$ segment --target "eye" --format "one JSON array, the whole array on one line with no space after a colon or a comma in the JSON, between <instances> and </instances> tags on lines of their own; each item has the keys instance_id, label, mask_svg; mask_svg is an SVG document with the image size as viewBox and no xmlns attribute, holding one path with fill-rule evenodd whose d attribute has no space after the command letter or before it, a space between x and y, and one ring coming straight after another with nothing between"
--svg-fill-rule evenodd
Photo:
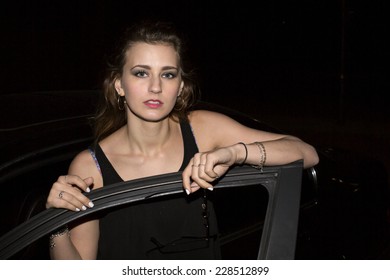
<instances>
[{"instance_id":1,"label":"eye","mask_svg":"<svg viewBox=\"0 0 390 280\"><path fill-rule=\"evenodd\" d=\"M165 72L167 73L163 73L162 76L164 78L173 79L177 77L177 73L171 72Z\"/></svg>"},{"instance_id":2,"label":"eye","mask_svg":"<svg viewBox=\"0 0 390 280\"><path fill-rule=\"evenodd\" d=\"M146 77L148 76L147 72L143 70L137 70L133 72L133 75L137 77L142 77L140 78Z\"/></svg>"}]
</instances>

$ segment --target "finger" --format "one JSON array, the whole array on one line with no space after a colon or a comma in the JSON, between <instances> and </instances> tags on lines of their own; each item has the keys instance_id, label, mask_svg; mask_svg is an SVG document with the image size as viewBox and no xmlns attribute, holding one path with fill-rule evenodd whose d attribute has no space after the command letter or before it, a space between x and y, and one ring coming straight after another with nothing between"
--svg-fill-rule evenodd
<instances>
[{"instance_id":1,"label":"finger","mask_svg":"<svg viewBox=\"0 0 390 280\"><path fill-rule=\"evenodd\" d=\"M200 187L196 182L192 182L191 185L191 192L194 192L200 189Z\"/></svg>"},{"instance_id":2,"label":"finger","mask_svg":"<svg viewBox=\"0 0 390 280\"><path fill-rule=\"evenodd\" d=\"M213 181L219 178L219 174L213 169L215 168L214 163L213 163L209 161L205 164L203 169L201 169L208 178L209 181ZM201 164L200 166L202 166Z\"/></svg>"},{"instance_id":3,"label":"finger","mask_svg":"<svg viewBox=\"0 0 390 280\"><path fill-rule=\"evenodd\" d=\"M210 178L205 178L209 176L205 176L204 169L205 164L198 163L197 165L197 161L195 157L194 156L193 164L187 166L188 170L187 173L189 177L190 183L190 191L191 193L195 191L200 187L205 188L209 188L213 186L206 181L206 180L210 180Z\"/></svg>"},{"instance_id":4,"label":"finger","mask_svg":"<svg viewBox=\"0 0 390 280\"><path fill-rule=\"evenodd\" d=\"M85 183L79 176L66 175L68 176L60 176L57 181L53 185L51 190L50 190L46 205L46 208L63 208L75 211L85 210L94 206L93 202L87 197L82 193L80 187L76 184L83 185L87 185L94 181L92 178L87 178ZM70 184L73 182L77 182L74 184ZM80 184L80 180L82 183Z\"/></svg>"},{"instance_id":5,"label":"finger","mask_svg":"<svg viewBox=\"0 0 390 280\"><path fill-rule=\"evenodd\" d=\"M216 166L220 165L219 159L216 152L211 152L206 154L206 153L202 155L201 163L199 164L200 170L200 177L205 179L208 181L213 181L219 178L220 175L215 171Z\"/></svg>"},{"instance_id":6,"label":"finger","mask_svg":"<svg viewBox=\"0 0 390 280\"><path fill-rule=\"evenodd\" d=\"M199 166L202 161L201 157L202 157L203 154L201 153L197 153L197 155L196 153L190 162L189 165L190 166L193 168L199 168Z\"/></svg>"},{"instance_id":7,"label":"finger","mask_svg":"<svg viewBox=\"0 0 390 280\"><path fill-rule=\"evenodd\" d=\"M203 169L205 169L204 168L200 166L196 167L192 167L190 178L192 181L190 187L191 185L191 192L195 191L194 190L194 187L209 188L213 187L212 186L208 181L212 181L214 179L208 178L210 177L206 175Z\"/></svg>"},{"instance_id":8,"label":"finger","mask_svg":"<svg viewBox=\"0 0 390 280\"><path fill-rule=\"evenodd\" d=\"M191 192L193 192L196 188L197 187L209 189L213 189L213 185L206 181L202 179L198 178L192 180L194 181L191 184Z\"/></svg>"},{"instance_id":9,"label":"finger","mask_svg":"<svg viewBox=\"0 0 390 280\"><path fill-rule=\"evenodd\" d=\"M65 176L61 176L58 181L62 181L67 184L74 186L76 186L81 189L81 190L86 192L90 192L90 187L93 183L93 179L94 178L90 177L83 179L78 176L74 175L67 175Z\"/></svg>"},{"instance_id":10,"label":"finger","mask_svg":"<svg viewBox=\"0 0 390 280\"><path fill-rule=\"evenodd\" d=\"M82 203L75 204L69 202L70 194L67 194L66 191L60 190L58 190L56 186L59 185L65 188L63 184L56 182L53 186L49 193L46 203L46 208L62 208L67 209L73 211L80 211L81 208L82 210Z\"/></svg>"},{"instance_id":11,"label":"finger","mask_svg":"<svg viewBox=\"0 0 390 280\"><path fill-rule=\"evenodd\" d=\"M58 195L58 200L60 200L56 202L56 207L59 208L63 208L68 209L74 211L86 210L88 208L85 206L81 203L76 201L75 203L69 202L72 201L72 196L64 191L60 191Z\"/></svg>"},{"instance_id":12,"label":"finger","mask_svg":"<svg viewBox=\"0 0 390 280\"><path fill-rule=\"evenodd\" d=\"M64 204L68 209L69 207L75 209L75 211L86 210L93 207L94 205L92 201L78 191L77 190L77 195L72 194L64 191L61 191L58 196L60 201L61 200L64 202L59 202L59 204Z\"/></svg>"},{"instance_id":13,"label":"finger","mask_svg":"<svg viewBox=\"0 0 390 280\"><path fill-rule=\"evenodd\" d=\"M64 191L60 191L59 195L58 195L61 200L63 197Z\"/></svg>"},{"instance_id":14,"label":"finger","mask_svg":"<svg viewBox=\"0 0 390 280\"><path fill-rule=\"evenodd\" d=\"M82 210L86 210L88 208L92 208L94 205L92 201L86 196L82 193L78 187L75 187L71 186L65 190L65 192L62 197L62 200L64 200L78 208Z\"/></svg>"},{"instance_id":15,"label":"finger","mask_svg":"<svg viewBox=\"0 0 390 280\"><path fill-rule=\"evenodd\" d=\"M183 186L187 194L193 193L194 192L201 188L207 188L212 190L213 186L206 181L200 177L200 173L202 177L206 177L204 171L205 164L201 162L202 158L206 159L202 153L196 153L190 161L186 168L184 170L182 174ZM210 181L215 180L212 178L204 178Z\"/></svg>"},{"instance_id":16,"label":"finger","mask_svg":"<svg viewBox=\"0 0 390 280\"><path fill-rule=\"evenodd\" d=\"M214 165L214 161L210 158L209 153L204 153L200 154L199 159L200 160L199 164L194 164L192 170L191 179L198 185L203 188L212 188L212 185L209 183L214 181L218 176L213 170ZM196 162L196 160L193 161Z\"/></svg>"},{"instance_id":17,"label":"finger","mask_svg":"<svg viewBox=\"0 0 390 280\"><path fill-rule=\"evenodd\" d=\"M201 164L199 164L198 170L198 174L199 178L203 180L208 182L212 182L219 178L218 174L213 170L213 165Z\"/></svg>"},{"instance_id":18,"label":"finger","mask_svg":"<svg viewBox=\"0 0 390 280\"><path fill-rule=\"evenodd\" d=\"M182 174L182 176L183 186L188 196L191 192L191 185L190 187L191 181L190 177L192 170L192 159L190 162L184 170Z\"/></svg>"}]
</instances>

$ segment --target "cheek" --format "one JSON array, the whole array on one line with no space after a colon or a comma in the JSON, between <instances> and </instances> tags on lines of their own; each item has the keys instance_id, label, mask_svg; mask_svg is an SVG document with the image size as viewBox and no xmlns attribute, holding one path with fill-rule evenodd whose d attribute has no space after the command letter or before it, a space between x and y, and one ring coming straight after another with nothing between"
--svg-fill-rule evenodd
<instances>
[{"instance_id":1,"label":"cheek","mask_svg":"<svg viewBox=\"0 0 390 280\"><path fill-rule=\"evenodd\" d=\"M145 91L145 87L140 84L141 83L137 83L131 82L133 83L124 83L123 85L123 89L127 97L128 96L136 96L141 94Z\"/></svg>"},{"instance_id":2,"label":"cheek","mask_svg":"<svg viewBox=\"0 0 390 280\"><path fill-rule=\"evenodd\" d=\"M180 92L180 84L176 83L170 83L169 85L168 83L165 89L167 94L177 96Z\"/></svg>"}]
</instances>

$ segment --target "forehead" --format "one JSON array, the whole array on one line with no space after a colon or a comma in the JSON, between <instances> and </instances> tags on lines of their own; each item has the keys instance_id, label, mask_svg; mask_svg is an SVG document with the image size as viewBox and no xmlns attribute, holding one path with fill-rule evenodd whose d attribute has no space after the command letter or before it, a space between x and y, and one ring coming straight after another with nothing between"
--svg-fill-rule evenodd
<instances>
[{"instance_id":1,"label":"forehead","mask_svg":"<svg viewBox=\"0 0 390 280\"><path fill-rule=\"evenodd\" d=\"M179 59L178 55L176 51L172 45L162 44L151 44L140 42L141 43L136 43L129 48L126 53L126 64L135 65L147 65L154 66L152 65L166 66L170 66L179 67Z\"/></svg>"}]
</instances>

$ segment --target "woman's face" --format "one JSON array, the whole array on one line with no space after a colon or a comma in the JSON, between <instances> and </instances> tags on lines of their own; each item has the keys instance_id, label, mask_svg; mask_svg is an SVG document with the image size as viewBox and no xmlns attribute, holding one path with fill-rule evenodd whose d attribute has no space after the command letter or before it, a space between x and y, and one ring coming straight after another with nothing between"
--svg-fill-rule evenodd
<instances>
[{"instance_id":1,"label":"woman's face","mask_svg":"<svg viewBox=\"0 0 390 280\"><path fill-rule=\"evenodd\" d=\"M143 43L136 43L126 52L126 62L123 69L123 74L121 78L115 81L115 87L117 91L121 96L125 96L129 114L129 118L133 115L148 121L158 121L167 117L172 110L183 86L183 83L180 74L179 63L176 51L172 46L164 45L154 45Z\"/></svg>"}]
</instances>

